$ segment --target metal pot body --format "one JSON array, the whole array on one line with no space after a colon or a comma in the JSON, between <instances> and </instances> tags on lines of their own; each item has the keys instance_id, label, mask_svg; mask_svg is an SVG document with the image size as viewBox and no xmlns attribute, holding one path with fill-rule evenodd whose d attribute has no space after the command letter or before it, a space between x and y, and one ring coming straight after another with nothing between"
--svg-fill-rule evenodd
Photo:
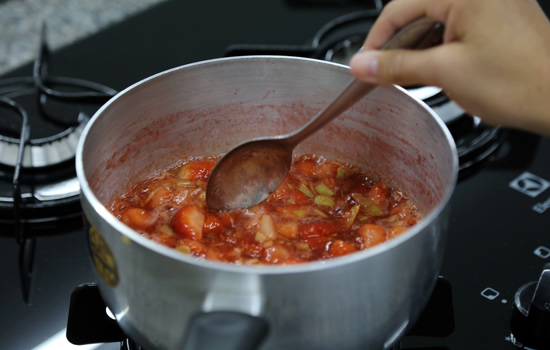
<instances>
[{"instance_id":1,"label":"metal pot body","mask_svg":"<svg viewBox=\"0 0 550 350\"><path fill-rule=\"evenodd\" d=\"M100 109L89 123L79 144L77 156L77 171L82 190L83 209L91 225L89 232L91 257L100 277L100 290L123 330L136 341L149 349L181 349L191 317L199 312L236 311L262 317L269 323L270 331L261 349L383 349L391 347L417 319L430 296L440 269L444 248L447 204L456 183L457 159L454 143L445 126L429 108L395 87L379 87L332 123L297 147L296 152L321 154L328 158L345 160L375 171L406 192L424 213L424 220L402 236L371 249L331 260L291 266L248 267L198 260L148 240L118 221L106 208L110 200L131 182L184 156L221 154L243 141L255 137L288 133L303 125L335 96L350 80L348 67L309 59L261 56L213 60L180 67L143 80L120 93Z\"/></svg>"}]
</instances>

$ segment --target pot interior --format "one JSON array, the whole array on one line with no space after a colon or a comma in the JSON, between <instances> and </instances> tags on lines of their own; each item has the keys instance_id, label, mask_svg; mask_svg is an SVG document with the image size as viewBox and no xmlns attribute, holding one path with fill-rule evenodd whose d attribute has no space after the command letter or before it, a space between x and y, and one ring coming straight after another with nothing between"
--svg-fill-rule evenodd
<instances>
[{"instance_id":1,"label":"pot interior","mask_svg":"<svg viewBox=\"0 0 550 350\"><path fill-rule=\"evenodd\" d=\"M94 116L86 132L79 156L82 162L84 181L98 200L105 206L131 182L175 162L182 157L223 154L236 145L251 138L289 133L302 126L339 93L352 78L346 67L321 61L284 57L241 57L202 62L174 69L149 78L130 87L111 100ZM437 207L453 188L456 177L456 153L453 142L443 123L423 105L395 87L378 87L348 111L298 146L295 153L316 153L331 159L347 161L377 173L391 185L400 187L411 197L425 216Z\"/></svg>"}]
</instances>

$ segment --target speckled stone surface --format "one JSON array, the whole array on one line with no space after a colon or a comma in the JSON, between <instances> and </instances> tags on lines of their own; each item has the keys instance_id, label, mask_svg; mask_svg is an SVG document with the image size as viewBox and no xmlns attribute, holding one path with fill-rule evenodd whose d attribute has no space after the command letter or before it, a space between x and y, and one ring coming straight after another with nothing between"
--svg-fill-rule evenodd
<instances>
[{"instance_id":1,"label":"speckled stone surface","mask_svg":"<svg viewBox=\"0 0 550 350\"><path fill-rule=\"evenodd\" d=\"M33 60L38 50L39 37L41 25L44 21L47 26L48 43L51 49L54 50L95 33L130 16L134 15L156 4L167 0L9 0L0 2L0 75L29 62Z\"/></svg>"}]
</instances>

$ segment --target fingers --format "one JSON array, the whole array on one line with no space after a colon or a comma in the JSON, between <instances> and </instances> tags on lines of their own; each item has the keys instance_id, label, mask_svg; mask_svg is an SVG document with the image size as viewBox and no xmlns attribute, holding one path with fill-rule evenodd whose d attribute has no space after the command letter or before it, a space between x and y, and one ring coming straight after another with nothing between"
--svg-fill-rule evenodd
<instances>
[{"instance_id":1,"label":"fingers","mask_svg":"<svg viewBox=\"0 0 550 350\"><path fill-rule=\"evenodd\" d=\"M528 0L528 2L539 14L540 15L547 20L549 20L548 19L546 15L540 6L540 5L537 0Z\"/></svg>"},{"instance_id":2,"label":"fingers","mask_svg":"<svg viewBox=\"0 0 550 350\"><path fill-rule=\"evenodd\" d=\"M370 31L364 45L365 50L375 50L379 49L400 29L415 19L424 16L428 16L443 23L446 23L451 10L452 0L394 0L386 5Z\"/></svg>"},{"instance_id":3,"label":"fingers","mask_svg":"<svg viewBox=\"0 0 550 350\"><path fill-rule=\"evenodd\" d=\"M394 0L386 6L371 29L364 45L364 50L352 58L350 65L352 74L358 79L367 82L377 84L396 84L407 85L411 84L438 85L441 69L435 69L440 63L441 56L448 56L445 52L453 51L452 47L443 49L435 48L421 51L403 50L375 51L380 49L397 31L419 17L426 16L446 24L451 18L455 0ZM453 43L454 31L446 28L444 42Z\"/></svg>"},{"instance_id":4,"label":"fingers","mask_svg":"<svg viewBox=\"0 0 550 350\"><path fill-rule=\"evenodd\" d=\"M445 74L441 72L448 71L453 64L454 57L458 57L453 51L457 49L453 43L447 45L420 51L414 50L363 51L353 56L350 62L351 73L359 80L372 84L385 85L393 84L406 85L410 85L417 84L443 86L444 83L441 78Z\"/></svg>"}]
</instances>

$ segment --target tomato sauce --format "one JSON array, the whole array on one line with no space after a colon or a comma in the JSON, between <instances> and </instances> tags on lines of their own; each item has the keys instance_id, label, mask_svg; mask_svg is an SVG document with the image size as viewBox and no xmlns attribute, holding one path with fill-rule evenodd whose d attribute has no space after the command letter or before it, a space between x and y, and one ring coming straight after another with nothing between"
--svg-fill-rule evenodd
<instances>
[{"instance_id":1,"label":"tomato sauce","mask_svg":"<svg viewBox=\"0 0 550 350\"><path fill-rule=\"evenodd\" d=\"M110 204L110 211L119 219L133 229L158 243L201 258L238 264L293 264L341 256L378 245L401 234L420 220L419 211L401 190L389 186L375 175L350 164L332 161L313 154L294 156L292 168L284 183L265 201L248 209L217 213L206 208L205 193L206 184L211 171L219 157L188 158L135 184Z\"/></svg>"}]
</instances>

